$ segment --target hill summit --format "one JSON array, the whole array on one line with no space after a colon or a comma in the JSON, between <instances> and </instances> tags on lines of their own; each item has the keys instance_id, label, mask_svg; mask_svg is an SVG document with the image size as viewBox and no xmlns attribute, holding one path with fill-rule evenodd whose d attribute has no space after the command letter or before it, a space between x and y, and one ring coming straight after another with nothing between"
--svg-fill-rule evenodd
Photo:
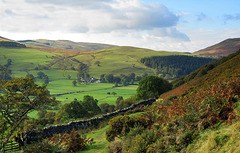
<instances>
[{"instance_id":1,"label":"hill summit","mask_svg":"<svg viewBox=\"0 0 240 153\"><path fill-rule=\"evenodd\" d=\"M215 57L227 56L231 54L236 52L236 51L240 49L240 38L230 38L232 39L227 39L221 42L206 48L193 53L193 54L197 55L206 56L217 56Z\"/></svg>"},{"instance_id":2,"label":"hill summit","mask_svg":"<svg viewBox=\"0 0 240 153\"><path fill-rule=\"evenodd\" d=\"M60 49L75 50L89 51L90 50L100 50L105 48L114 47L115 47L115 45L103 44L99 43L95 43L79 42L75 42L67 40L52 40L42 39L39 39L35 40L24 40L18 41L27 45L29 45L39 47L56 48Z\"/></svg>"},{"instance_id":3,"label":"hill summit","mask_svg":"<svg viewBox=\"0 0 240 153\"><path fill-rule=\"evenodd\" d=\"M0 36L0 47L9 48L26 48L26 46L25 45L15 41L5 38Z\"/></svg>"}]
</instances>

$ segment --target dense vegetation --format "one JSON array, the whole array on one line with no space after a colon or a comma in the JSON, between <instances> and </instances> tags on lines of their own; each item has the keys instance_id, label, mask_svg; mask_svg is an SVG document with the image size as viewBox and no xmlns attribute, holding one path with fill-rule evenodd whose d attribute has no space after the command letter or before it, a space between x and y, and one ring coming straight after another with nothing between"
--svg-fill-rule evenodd
<instances>
[{"instance_id":1,"label":"dense vegetation","mask_svg":"<svg viewBox=\"0 0 240 153\"><path fill-rule=\"evenodd\" d=\"M5 41L0 41L0 47L13 48L25 48L27 47L23 44L17 43L19 42Z\"/></svg>"},{"instance_id":2,"label":"dense vegetation","mask_svg":"<svg viewBox=\"0 0 240 153\"><path fill-rule=\"evenodd\" d=\"M192 72L188 75L186 75L172 81L173 87L174 88L175 88L187 82L201 77L205 75L211 70L227 61L232 59L240 54L240 51L237 52L232 54L226 57L224 57L212 63L208 64L207 64L196 70Z\"/></svg>"},{"instance_id":3,"label":"dense vegetation","mask_svg":"<svg viewBox=\"0 0 240 153\"><path fill-rule=\"evenodd\" d=\"M184 75L186 75L190 73L204 65L207 64L211 63L217 59L209 58L199 57L180 55L177 55L173 56L155 56L142 58L141 61L143 63L147 66L153 68L157 70L157 73L163 75L161 76L167 79L173 79L178 78Z\"/></svg>"},{"instance_id":4,"label":"dense vegetation","mask_svg":"<svg viewBox=\"0 0 240 153\"><path fill-rule=\"evenodd\" d=\"M240 84L239 75L240 65L239 63L240 55L236 55L232 58L228 57L228 59L220 65L212 69L212 71L205 75L189 82L188 90L182 95L168 98L169 99L160 100L146 110L146 114L136 117L126 117L123 119L114 118L109 122L110 126L107 132L107 138L110 142L109 147L110 152L146 152L150 153L159 152L225 152L238 152L240 149L235 134L239 133L239 108ZM221 129L228 129L233 128L234 132L225 132ZM135 122L140 116L141 122ZM113 139L116 137L120 137L120 139ZM120 126L116 127L116 125L122 125L123 127ZM207 134L211 132L211 136Z\"/></svg>"}]
</instances>

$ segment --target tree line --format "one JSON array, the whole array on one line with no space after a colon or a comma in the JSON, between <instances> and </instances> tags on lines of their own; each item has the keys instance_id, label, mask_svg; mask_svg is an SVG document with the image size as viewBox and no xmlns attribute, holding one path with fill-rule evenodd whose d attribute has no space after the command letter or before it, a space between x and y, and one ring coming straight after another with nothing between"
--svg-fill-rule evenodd
<instances>
[{"instance_id":1,"label":"tree line","mask_svg":"<svg viewBox=\"0 0 240 153\"><path fill-rule=\"evenodd\" d=\"M142 63L149 67L157 70L157 74L162 74L162 78L163 77L166 79L173 79L178 78L184 75L186 75L192 72L197 69L206 64L212 63L213 62L217 60L213 58L210 58L200 57L181 55L173 55L171 56L158 56L146 57L141 59L141 63Z\"/></svg>"},{"instance_id":2,"label":"tree line","mask_svg":"<svg viewBox=\"0 0 240 153\"><path fill-rule=\"evenodd\" d=\"M0 47L13 48L25 48L27 47L23 44L18 43L18 42L4 41L0 41Z\"/></svg>"}]
</instances>

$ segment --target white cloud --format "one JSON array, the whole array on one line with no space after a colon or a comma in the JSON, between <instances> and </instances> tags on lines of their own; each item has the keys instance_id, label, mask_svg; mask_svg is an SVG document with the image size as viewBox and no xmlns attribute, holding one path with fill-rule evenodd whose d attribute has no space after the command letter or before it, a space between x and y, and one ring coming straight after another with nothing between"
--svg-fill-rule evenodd
<instances>
[{"instance_id":1,"label":"white cloud","mask_svg":"<svg viewBox=\"0 0 240 153\"><path fill-rule=\"evenodd\" d=\"M110 32L114 30L125 29L138 29L142 30L146 29L150 29L158 27L171 27L176 25L178 21L179 17L171 12L164 6L160 4L154 6L150 5L146 5L138 0L103 0L99 1L95 0L78 0L80 1L72 0L53 0L49 1L45 0L26 0L26 2L19 0L19 2L15 1L15 5L12 3L4 3L5 12L1 12L6 15L1 19L4 22L1 22L3 28L7 30L8 28L8 23L14 26L20 31L27 30L19 26L18 26L20 22L24 26L28 26L28 24L33 24L27 28L30 31L36 30L36 28L43 31L47 30L48 31L53 29L58 30L64 30L68 29L72 32L84 32L88 31L99 32ZM10 21L14 19L14 23ZM38 28L42 25L42 29ZM15 15L11 17L9 15Z\"/></svg>"},{"instance_id":2,"label":"white cloud","mask_svg":"<svg viewBox=\"0 0 240 153\"><path fill-rule=\"evenodd\" d=\"M129 45L160 50L180 50L185 47L184 42L189 42L189 37L178 29L176 27L182 14L175 14L162 4L156 3L153 5L144 3L139 0L11 0L9 1L0 1L0 14L0 35L6 33L14 39L36 39L40 38L51 39L69 39L75 41L95 42L122 45Z\"/></svg>"}]
</instances>

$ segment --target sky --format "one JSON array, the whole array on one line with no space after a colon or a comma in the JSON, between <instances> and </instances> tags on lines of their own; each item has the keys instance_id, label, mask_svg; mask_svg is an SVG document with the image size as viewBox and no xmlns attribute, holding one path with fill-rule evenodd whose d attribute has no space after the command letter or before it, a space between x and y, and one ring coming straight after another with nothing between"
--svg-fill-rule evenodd
<instances>
[{"instance_id":1,"label":"sky","mask_svg":"<svg viewBox=\"0 0 240 153\"><path fill-rule=\"evenodd\" d=\"M0 0L0 36L15 40L43 39L58 40L69 40L77 42L89 42L110 44L122 46L132 46L151 49L159 51L170 51L193 52L215 44L229 38L240 38L240 0Z\"/></svg>"}]
</instances>

